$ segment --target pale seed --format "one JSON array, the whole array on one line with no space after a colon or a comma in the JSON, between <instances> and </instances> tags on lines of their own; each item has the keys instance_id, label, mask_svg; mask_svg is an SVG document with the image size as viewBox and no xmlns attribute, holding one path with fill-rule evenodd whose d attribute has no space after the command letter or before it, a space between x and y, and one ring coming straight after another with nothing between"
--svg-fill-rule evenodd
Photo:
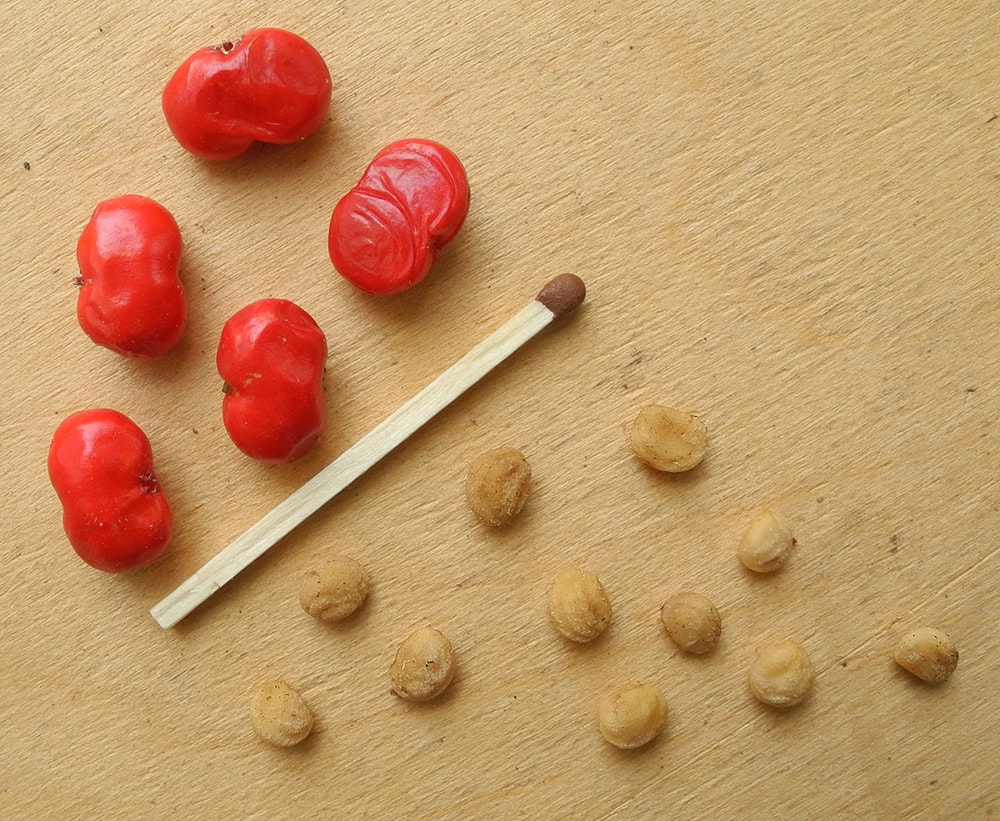
<instances>
[{"instance_id":1,"label":"pale seed","mask_svg":"<svg viewBox=\"0 0 1000 821\"><path fill-rule=\"evenodd\" d=\"M749 687L756 698L766 704L778 707L787 707L797 704L807 697L815 677L815 670L805 650L793 640L784 640L761 648L749 671L748 678Z\"/></svg>"},{"instance_id":2,"label":"pale seed","mask_svg":"<svg viewBox=\"0 0 1000 821\"><path fill-rule=\"evenodd\" d=\"M758 573L769 573L777 570L785 564L796 542L789 524L782 514L769 510L764 510L755 516L744 532L738 550L739 560L749 569Z\"/></svg>"},{"instance_id":3,"label":"pale seed","mask_svg":"<svg viewBox=\"0 0 1000 821\"><path fill-rule=\"evenodd\" d=\"M311 709L297 690L283 680L276 680L262 686L256 693L251 703L250 712L250 720L257 735L263 740L275 746L284 747L294 746L306 738L313 728L314 716Z\"/></svg>"},{"instance_id":4,"label":"pale seed","mask_svg":"<svg viewBox=\"0 0 1000 821\"><path fill-rule=\"evenodd\" d=\"M911 631L900 639L894 654L895 662L915 676L929 683L941 683L948 679L957 667L959 656L956 646L947 634L937 628L921 627Z\"/></svg>"},{"instance_id":5,"label":"pale seed","mask_svg":"<svg viewBox=\"0 0 1000 821\"><path fill-rule=\"evenodd\" d=\"M557 629L563 636L577 642L588 642L600 635L610 623L612 612L611 604L603 586L596 574L579 568L570 568L558 574L549 591L548 602L550 618Z\"/></svg>"},{"instance_id":6,"label":"pale seed","mask_svg":"<svg viewBox=\"0 0 1000 821\"><path fill-rule=\"evenodd\" d=\"M599 703L597 715L599 730L607 742L621 749L633 749L647 744L659 735L665 727L669 711L667 701L659 689L647 683L637 683L619 689L604 696Z\"/></svg>"},{"instance_id":7,"label":"pale seed","mask_svg":"<svg viewBox=\"0 0 1000 821\"><path fill-rule=\"evenodd\" d=\"M704 459L708 445L708 437L706 425L698 416L658 405L648 405L639 411L630 428L629 437L632 450L639 459L655 469L666 472L683 472L693 469Z\"/></svg>"}]
</instances>

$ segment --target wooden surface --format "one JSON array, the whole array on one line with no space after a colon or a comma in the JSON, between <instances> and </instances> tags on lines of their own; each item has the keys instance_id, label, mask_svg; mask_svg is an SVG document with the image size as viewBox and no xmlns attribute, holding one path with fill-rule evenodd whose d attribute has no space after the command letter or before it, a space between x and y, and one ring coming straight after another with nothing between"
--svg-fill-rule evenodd
<instances>
[{"instance_id":1,"label":"wooden surface","mask_svg":"<svg viewBox=\"0 0 1000 821\"><path fill-rule=\"evenodd\" d=\"M995 2L518 2L109 2L85 0L2 9L2 206L4 507L0 808L5 818L985 818L1000 815L998 619L998 196L1000 192L1000 12ZM540 336L174 630L160 630L147 610L208 558L510 316L551 275L576 271L589 283L588 303L565 327ZM215 166L191 158L172 141L159 112L159 89L187 53L264 23L299 31L326 57L336 82L331 120L308 142ZM380 146L405 135L440 139L464 160L474 194L468 222L419 289L381 302L353 290L333 272L324 247L329 212ZM87 406L117 407L147 431L179 526L169 556L147 570L117 578L89 569L70 551L44 465L50 434L64 415ZM316 452L292 467L264 467L241 456L224 435L213 353L222 321L245 303L267 295L295 299L328 331L330 432ZM155 197L175 213L187 243L182 272L191 300L190 328L179 350L157 363L129 362L91 344L75 324L75 242L96 202L127 191ZM713 437L708 461L686 477L655 476L629 456L624 431L638 407L654 401L702 413ZM465 465L482 450L502 444L522 448L534 469L534 491L521 519L505 533L478 527L462 498ZM421 623L445 630L458 650L460 674L439 703L411 706L390 695L386 672L397 640ZM576 562L599 573L615 606L612 628L593 646L568 646L548 624L543 601L554 572ZM599 738L593 709L605 690L641 678L661 685L672 707L667 734L648 749L622 754ZM296 602L299 574L339 551L369 566L375 589L361 614L337 628L311 621ZM811 700L787 714L764 709L746 691L745 670L763 640L796 637L819 669ZM251 690L269 676L298 685L318 716L315 734L302 747L281 752L256 741L246 717ZM659 605L679 587L711 596L725 618L721 648L708 658L679 657L658 626ZM752 578L735 563L735 541L758 506L775 505L793 522L800 544L790 565L774 577ZM943 688L927 688L895 668L890 651L900 633L922 623L947 629L961 649L958 671Z\"/></svg>"}]
</instances>

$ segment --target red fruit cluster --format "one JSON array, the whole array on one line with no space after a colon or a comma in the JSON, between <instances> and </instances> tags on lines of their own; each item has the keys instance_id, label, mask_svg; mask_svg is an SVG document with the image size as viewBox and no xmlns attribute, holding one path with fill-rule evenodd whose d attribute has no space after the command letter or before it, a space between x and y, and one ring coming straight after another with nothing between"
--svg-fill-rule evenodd
<instances>
[{"instance_id":1,"label":"red fruit cluster","mask_svg":"<svg viewBox=\"0 0 1000 821\"><path fill-rule=\"evenodd\" d=\"M285 145L310 137L327 117L333 85L322 56L303 38L281 29L260 28L219 46L199 49L186 59L168 81L160 98L167 125L182 147L204 160L232 160L258 142ZM450 150L429 140L396 141L377 153L357 185L335 205L327 240L334 267L356 286L372 294L395 294L423 280L442 246L457 234L469 209L469 189L463 165ZM154 472L150 442L135 422L116 410L98 409L71 414L54 432L49 451L49 476L63 506L64 527L72 545L86 563L116 573L145 565L162 556L173 531L173 514ZM130 194L99 203L77 243L79 325L94 342L127 357L148 358L163 356L176 347L185 329L188 305L179 273L183 243L177 222L165 207L146 197ZM284 464L301 458L315 446L327 428L323 380L328 346L322 329L306 311L286 299L265 299L247 305L224 323L215 361L226 386L221 415L230 438L248 457Z\"/></svg>"}]
</instances>

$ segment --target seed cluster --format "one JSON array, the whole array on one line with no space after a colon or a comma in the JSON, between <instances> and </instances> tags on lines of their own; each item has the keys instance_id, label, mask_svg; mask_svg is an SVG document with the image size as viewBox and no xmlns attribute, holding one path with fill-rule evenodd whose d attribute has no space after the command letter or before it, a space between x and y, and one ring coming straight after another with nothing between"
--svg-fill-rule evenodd
<instances>
[{"instance_id":1,"label":"seed cluster","mask_svg":"<svg viewBox=\"0 0 1000 821\"><path fill-rule=\"evenodd\" d=\"M531 482L531 469L520 450L500 448L481 453L468 465L464 497L479 520L493 528L509 524L523 508ZM614 614L611 599L598 574L582 566L569 566L555 574L547 591L548 618L559 635L583 646L605 634ZM405 701L422 702L437 698L448 689L456 674L456 654L448 637L438 629L426 625L411 632L398 645L388 671L392 694ZM655 682L639 681L607 691L596 703L596 724L601 737L611 746L625 750L647 746L664 732L670 712L666 696ZM657 406L643 408L629 432L634 454L662 471L690 470L702 460L708 444L703 425L697 417ZM817 673L807 649L796 640L787 637L759 647L745 674L749 691L760 703L780 710L805 702L813 691ZM303 576L298 597L305 612L324 621L342 620L361 607L372 585L368 571L353 558L337 556ZM724 619L713 601L701 592L683 589L668 596L658 613L665 636L683 655L709 655L718 650ZM280 680L262 689L255 698L251 715L255 730L262 739L281 747L298 743L312 730L312 712L298 693ZM735 547L740 562L753 573L768 574L784 569L797 542L790 521L779 511L764 508L751 517ZM900 638L893 657L900 666L925 682L942 683L955 671L959 655L951 639L941 630L924 626Z\"/></svg>"}]
</instances>

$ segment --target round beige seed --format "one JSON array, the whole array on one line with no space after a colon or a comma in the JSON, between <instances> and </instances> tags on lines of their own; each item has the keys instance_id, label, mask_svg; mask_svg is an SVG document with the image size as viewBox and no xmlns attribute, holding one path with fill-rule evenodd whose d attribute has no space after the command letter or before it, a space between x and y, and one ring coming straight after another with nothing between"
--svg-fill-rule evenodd
<instances>
[{"instance_id":1,"label":"round beige seed","mask_svg":"<svg viewBox=\"0 0 1000 821\"><path fill-rule=\"evenodd\" d=\"M521 452L512 448L500 448L485 452L472 461L468 469L465 488L467 501L476 516L487 525L499 527L509 524L522 510L527 499L531 478L530 466Z\"/></svg>"},{"instance_id":2,"label":"round beige seed","mask_svg":"<svg viewBox=\"0 0 1000 821\"><path fill-rule=\"evenodd\" d=\"M771 510L763 510L753 518L743 534L738 550L739 560L749 569L758 573L769 573L777 570L785 564L796 542L790 526L784 516Z\"/></svg>"},{"instance_id":3,"label":"round beige seed","mask_svg":"<svg viewBox=\"0 0 1000 821\"><path fill-rule=\"evenodd\" d=\"M693 469L703 460L708 446L708 438L706 426L700 418L694 415L658 405L648 405L639 411L630 428L629 437L632 450L639 459L657 470L668 472L683 472Z\"/></svg>"},{"instance_id":4,"label":"round beige seed","mask_svg":"<svg viewBox=\"0 0 1000 821\"><path fill-rule=\"evenodd\" d=\"M437 697L449 686L455 673L455 658L451 643L439 630L423 626L410 634L399 646L389 670L393 693L404 699L414 701L425 701Z\"/></svg>"},{"instance_id":5,"label":"round beige seed","mask_svg":"<svg viewBox=\"0 0 1000 821\"><path fill-rule=\"evenodd\" d=\"M568 568L557 576L549 591L548 603L550 617L557 630L565 637L577 642L588 642L600 635L610 623L612 612L611 603L597 575L580 568Z\"/></svg>"},{"instance_id":6,"label":"round beige seed","mask_svg":"<svg viewBox=\"0 0 1000 821\"><path fill-rule=\"evenodd\" d=\"M957 667L959 656L957 648L948 635L939 629L928 627L920 627L903 636L897 645L894 655L896 663L918 678L926 682L937 684L946 681Z\"/></svg>"},{"instance_id":7,"label":"round beige seed","mask_svg":"<svg viewBox=\"0 0 1000 821\"><path fill-rule=\"evenodd\" d=\"M362 604L370 591L371 583L369 575L363 566L352 557L339 556L331 559L315 570L308 571L304 576L300 585L299 598L302 607L309 615L326 622L335 622L344 619L354 613Z\"/></svg>"},{"instance_id":8,"label":"round beige seed","mask_svg":"<svg viewBox=\"0 0 1000 821\"><path fill-rule=\"evenodd\" d=\"M312 730L314 722L313 712L298 691L281 679L266 684L257 691L251 703L250 718L254 731L264 741L279 747L288 747L296 745L306 738Z\"/></svg>"},{"instance_id":9,"label":"round beige seed","mask_svg":"<svg viewBox=\"0 0 1000 821\"><path fill-rule=\"evenodd\" d=\"M797 704L807 697L815 677L815 670L805 650L793 640L784 640L761 648L749 671L748 682L753 695L764 704L779 707L787 707Z\"/></svg>"},{"instance_id":10,"label":"round beige seed","mask_svg":"<svg viewBox=\"0 0 1000 821\"><path fill-rule=\"evenodd\" d=\"M607 742L621 749L632 749L645 745L659 735L665 727L668 716L668 703L659 689L647 683L638 683L621 688L606 695L600 701L597 714L599 730Z\"/></svg>"},{"instance_id":11,"label":"round beige seed","mask_svg":"<svg viewBox=\"0 0 1000 821\"><path fill-rule=\"evenodd\" d=\"M661 608L661 620L670 639L684 652L695 654L704 654L714 649L720 637L722 626L721 616L716 608L708 598L696 592L684 591L671 596Z\"/></svg>"}]
</instances>

